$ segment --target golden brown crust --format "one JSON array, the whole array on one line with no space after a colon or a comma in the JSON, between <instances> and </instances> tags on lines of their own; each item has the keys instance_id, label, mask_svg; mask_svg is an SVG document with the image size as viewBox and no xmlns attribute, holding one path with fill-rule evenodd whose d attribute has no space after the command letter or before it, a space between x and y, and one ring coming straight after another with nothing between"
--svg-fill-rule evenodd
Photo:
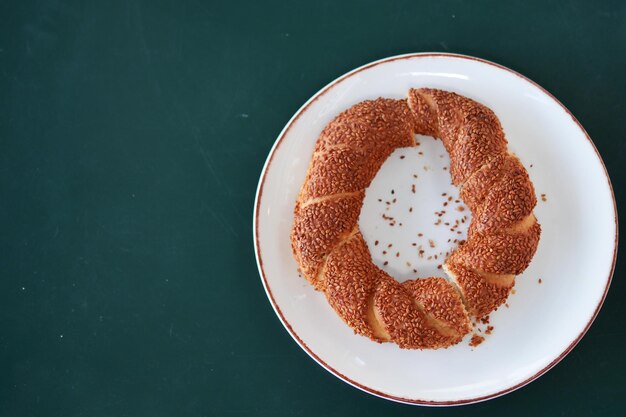
<instances>
[{"instance_id":1,"label":"golden brown crust","mask_svg":"<svg viewBox=\"0 0 626 417\"><path fill-rule=\"evenodd\" d=\"M468 306L469 314L479 319L489 314L505 302L514 284L514 280L504 285L500 285L487 281L482 275L460 265L448 260L444 267L449 276L454 279L461 291L466 306Z\"/></svg>"},{"instance_id":2,"label":"golden brown crust","mask_svg":"<svg viewBox=\"0 0 626 417\"><path fill-rule=\"evenodd\" d=\"M507 143L500 131L495 131L495 129L485 127L485 122L481 119L471 119L473 123L465 126L462 130L460 137L456 140L449 151L451 164L450 168L450 172L453 184L458 185L463 184L471 175L485 164L496 157L506 152Z\"/></svg>"},{"instance_id":3,"label":"golden brown crust","mask_svg":"<svg viewBox=\"0 0 626 417\"><path fill-rule=\"evenodd\" d=\"M315 153L322 152L329 148L343 145L355 149L366 151L373 162L383 162L393 150L399 147L412 146L413 142L414 123L410 111L406 105L406 100L396 100L380 98L376 100L366 100L355 105L338 115L322 132L315 146Z\"/></svg>"},{"instance_id":4,"label":"golden brown crust","mask_svg":"<svg viewBox=\"0 0 626 417\"><path fill-rule=\"evenodd\" d=\"M513 233L505 231L498 231L493 233L479 234L474 234L450 256L449 260L473 269L496 274L521 274L528 266L536 250L539 240L541 229L539 223L535 222L527 231L520 233Z\"/></svg>"},{"instance_id":5,"label":"golden brown crust","mask_svg":"<svg viewBox=\"0 0 626 417\"><path fill-rule=\"evenodd\" d=\"M403 348L440 348L457 343L472 329L468 314L479 317L488 314L505 301L514 283L514 274L519 274L527 267L537 247L541 229L531 211L537 203L534 190L526 171L517 158L507 152L507 142L498 119L489 108L459 94L433 89L410 89L406 100L377 99L361 102L338 115L321 133L294 211L295 219L292 234L292 247L303 274L319 290L324 291L330 304L344 321L358 333L379 341L393 341ZM441 138L450 155L452 183L462 187L461 196L473 214L467 242L459 247L445 263L446 270L455 280L460 290L443 278L429 278L399 283L374 265L357 225L365 191L383 163L396 148L414 145L414 132Z\"/></svg>"},{"instance_id":6,"label":"golden brown crust","mask_svg":"<svg viewBox=\"0 0 626 417\"><path fill-rule=\"evenodd\" d=\"M430 135L440 138L448 151L450 151L451 146L458 138L460 130L462 126L463 108L468 104L465 98L456 94L433 89L411 89L408 94L409 98L408 102L409 106L417 121L416 125L418 129L415 133ZM423 122L428 128L423 130L418 130L422 125Z\"/></svg>"},{"instance_id":7,"label":"golden brown crust","mask_svg":"<svg viewBox=\"0 0 626 417\"><path fill-rule=\"evenodd\" d=\"M342 244L328 256L325 269L325 293L330 304L341 318L358 333L372 338L373 334L367 318L368 300L374 292L377 282L377 272L372 264L368 248L361 234L357 233Z\"/></svg>"},{"instance_id":8,"label":"golden brown crust","mask_svg":"<svg viewBox=\"0 0 626 417\"><path fill-rule=\"evenodd\" d=\"M359 192L355 197L342 197L332 200L324 200L317 203L309 204L299 210L296 215L292 232L292 248L303 274L312 284L316 284L319 269L326 256L356 227L364 196L364 192Z\"/></svg>"},{"instance_id":9,"label":"golden brown crust","mask_svg":"<svg viewBox=\"0 0 626 417\"><path fill-rule=\"evenodd\" d=\"M439 327L447 327L449 331L448 334L460 338L471 330L471 325L466 311L464 307L460 296L452 284L443 278L433 277L407 281L402 284L407 290L411 296L422 310L439 322Z\"/></svg>"},{"instance_id":10,"label":"golden brown crust","mask_svg":"<svg viewBox=\"0 0 626 417\"><path fill-rule=\"evenodd\" d=\"M421 116L415 119L415 131L424 135L435 136L439 136L438 131L438 127L437 110L436 105L433 100L426 96L416 89L411 89L408 94L407 101L408 106L414 114L418 114Z\"/></svg>"},{"instance_id":11,"label":"golden brown crust","mask_svg":"<svg viewBox=\"0 0 626 417\"><path fill-rule=\"evenodd\" d=\"M464 202L472 212L476 212L488 193L502 178L504 174L513 175L518 175L526 172L518 158L510 153L499 155L486 164L467 179L461 188L460 195Z\"/></svg>"},{"instance_id":12,"label":"golden brown crust","mask_svg":"<svg viewBox=\"0 0 626 417\"><path fill-rule=\"evenodd\" d=\"M360 149L346 148L331 148L316 155L309 168L310 176L303 191L307 199L343 193L360 191L366 188L379 169L380 165L372 161L366 151Z\"/></svg>"},{"instance_id":13,"label":"golden brown crust","mask_svg":"<svg viewBox=\"0 0 626 417\"><path fill-rule=\"evenodd\" d=\"M458 337L444 335L428 324L426 316L418 307L407 291L396 281L384 272L380 270L380 279L374 296L374 307L379 312L379 316L392 340L402 348L415 348L420 349L446 347L459 341Z\"/></svg>"},{"instance_id":14,"label":"golden brown crust","mask_svg":"<svg viewBox=\"0 0 626 417\"><path fill-rule=\"evenodd\" d=\"M498 182L493 184L482 203L474 212L471 225L473 230L469 233L478 233L495 232L499 230L508 228L521 221L532 213L533 209L537 202L533 187L526 172L520 173L505 173Z\"/></svg>"}]
</instances>

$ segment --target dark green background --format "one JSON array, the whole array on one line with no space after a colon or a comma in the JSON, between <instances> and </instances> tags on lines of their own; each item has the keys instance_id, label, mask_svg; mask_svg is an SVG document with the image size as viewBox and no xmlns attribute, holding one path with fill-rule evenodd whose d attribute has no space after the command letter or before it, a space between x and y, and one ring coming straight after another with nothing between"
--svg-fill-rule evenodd
<instances>
[{"instance_id":1,"label":"dark green background","mask_svg":"<svg viewBox=\"0 0 626 417\"><path fill-rule=\"evenodd\" d=\"M327 83L347 71L375 59L406 52L451 51L489 59L519 71L548 89L572 111L594 139L611 175L619 208L624 204L626 142L624 122L626 83L626 6L624 2L540 2L400 1L318 2L104 1L60 1L1 2L0 13L0 416L76 416L383 415L617 415L625 412L626 388L624 262L619 258L612 287L600 316L579 346L552 371L523 389L486 403L449 410L435 410L396 404L359 392L322 369L297 346L276 318L262 288L254 258L252 239L253 200L262 165L278 133L301 104Z\"/></svg>"}]
</instances>

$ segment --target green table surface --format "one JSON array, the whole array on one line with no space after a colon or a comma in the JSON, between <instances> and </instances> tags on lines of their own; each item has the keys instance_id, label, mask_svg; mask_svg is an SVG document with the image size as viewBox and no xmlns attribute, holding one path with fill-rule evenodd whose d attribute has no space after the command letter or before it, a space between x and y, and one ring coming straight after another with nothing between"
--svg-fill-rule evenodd
<instances>
[{"instance_id":1,"label":"green table surface","mask_svg":"<svg viewBox=\"0 0 626 417\"><path fill-rule=\"evenodd\" d=\"M624 208L625 184L626 2L327 1L308 2L172 1L44 1L2 1L0 12L0 416L224 416L423 415L496 416L557 415L608 416L626 413L625 303L624 262L619 257L608 299L590 331L570 355L543 377L516 392L485 403L451 409L431 409L398 404L368 395L342 382L315 363L284 330L266 298L255 263L252 235L253 200L262 165L277 135L296 110L322 86L355 67L380 58L408 52L447 51L477 56L505 65L535 80L563 102L586 128L603 157L612 180L619 209Z\"/></svg>"}]
</instances>

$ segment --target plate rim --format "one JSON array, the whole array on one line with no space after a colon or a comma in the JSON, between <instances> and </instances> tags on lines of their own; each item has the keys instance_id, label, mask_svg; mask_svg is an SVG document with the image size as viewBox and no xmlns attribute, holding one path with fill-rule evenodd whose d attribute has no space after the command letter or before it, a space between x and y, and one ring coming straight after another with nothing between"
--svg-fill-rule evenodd
<instances>
[{"instance_id":1,"label":"plate rim","mask_svg":"<svg viewBox=\"0 0 626 417\"><path fill-rule=\"evenodd\" d=\"M611 181L605 164L595 144L585 129L568 108L564 105L552 94L536 82L512 69L497 63L485 59L463 54L436 52L422 52L396 55L380 59L360 66L338 77L323 87L318 91L297 110L281 131L274 143L264 163L257 187L254 204L253 223L253 239L256 261L262 283L269 301L280 321L294 340L312 359L329 372L345 382L365 392L384 399L406 404L428 406L455 406L476 403L499 397L514 391L532 382L550 370L569 354L585 335L596 318L606 298L614 273L618 248L619 229L617 208L615 196ZM435 401L396 396L379 391L351 379L329 365L312 351L293 329L282 313L274 298L265 274L259 241L258 223L260 204L268 169L277 150L291 127L310 105L330 90L333 86L362 71L383 64L399 60L424 57L439 57L469 60L492 66L510 73L525 80L539 89L558 104L574 121L591 145L603 168L613 203L615 227L615 234L612 264L603 293L594 312L580 334L552 361L546 366L530 377L512 386L488 395L458 400Z\"/></svg>"}]
</instances>

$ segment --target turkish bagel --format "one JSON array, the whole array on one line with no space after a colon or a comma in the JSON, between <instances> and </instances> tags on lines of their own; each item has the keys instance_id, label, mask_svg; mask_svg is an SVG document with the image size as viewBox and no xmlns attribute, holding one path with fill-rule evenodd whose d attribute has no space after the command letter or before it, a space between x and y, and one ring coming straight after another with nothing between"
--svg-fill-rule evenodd
<instances>
[{"instance_id":1,"label":"turkish bagel","mask_svg":"<svg viewBox=\"0 0 626 417\"><path fill-rule=\"evenodd\" d=\"M508 151L506 139L498 118L488 107L466 97L447 91L423 88L410 90L406 99L380 99L363 101L342 112L324 128L317 141L306 176L295 205L295 218L291 236L293 253L303 275L318 290L324 292L330 305L355 332L379 342L393 341L403 349L435 349L457 344L472 328L470 317L482 318L504 303L515 283L515 277L526 269L536 251L542 229L532 211L537 202L532 182L520 160ZM460 196L473 215L466 240L444 261L443 268L452 281L436 277L417 279L399 283L373 263L368 247L359 229L358 220L366 190L387 157L397 148L415 146L415 134L429 135L441 140L450 156L450 174L454 185L460 188Z\"/></svg>"}]
</instances>

